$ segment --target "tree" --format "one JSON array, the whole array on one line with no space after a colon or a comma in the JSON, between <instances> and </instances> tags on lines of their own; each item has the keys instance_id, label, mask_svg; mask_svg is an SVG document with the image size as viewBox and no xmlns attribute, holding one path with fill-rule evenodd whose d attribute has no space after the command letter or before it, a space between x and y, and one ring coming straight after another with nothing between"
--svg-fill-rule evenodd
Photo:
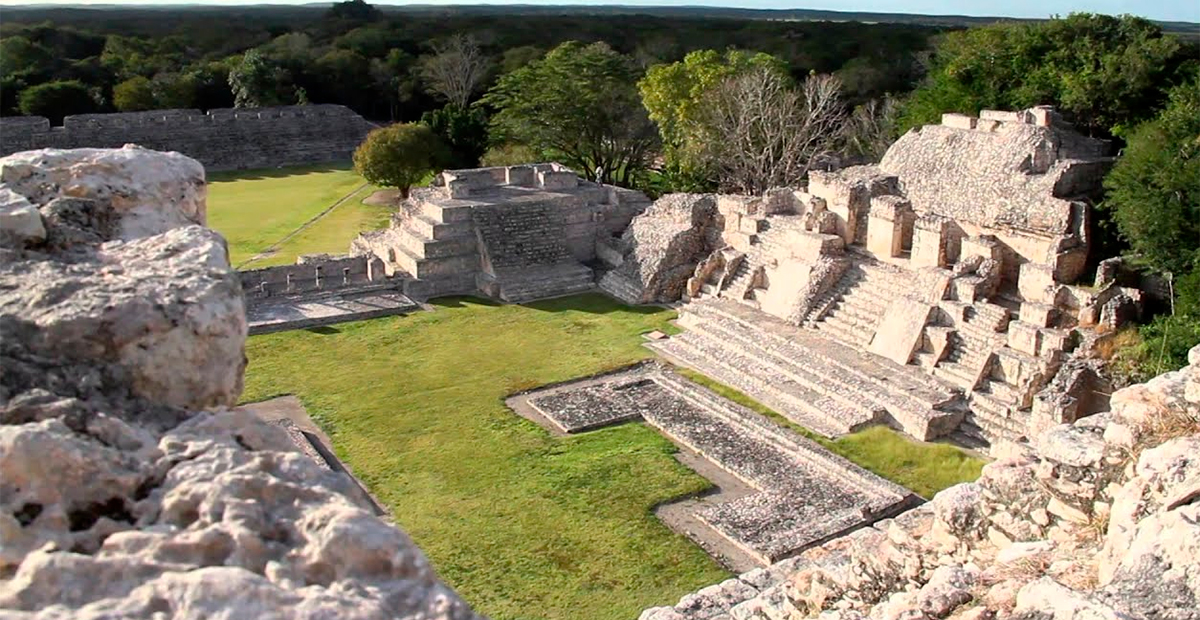
<instances>
[{"instance_id":1,"label":"tree","mask_svg":"<svg viewBox=\"0 0 1200 620\"><path fill-rule=\"evenodd\" d=\"M896 128L898 109L897 101L889 96L881 100L875 99L857 107L849 117L844 135L845 139L844 154L855 160L867 162L879 162L896 138Z\"/></svg>"},{"instance_id":2,"label":"tree","mask_svg":"<svg viewBox=\"0 0 1200 620\"><path fill-rule=\"evenodd\" d=\"M451 104L465 109L472 95L478 91L488 73L490 62L483 54L474 38L469 35L456 34L442 42L433 44L434 55L423 58L421 71L429 91L444 98Z\"/></svg>"},{"instance_id":3,"label":"tree","mask_svg":"<svg viewBox=\"0 0 1200 620\"><path fill-rule=\"evenodd\" d=\"M22 114L45 116L55 125L61 124L64 117L68 115L97 112L97 106L87 86L76 80L50 82L30 87L21 92L19 99L19 108Z\"/></svg>"},{"instance_id":4,"label":"tree","mask_svg":"<svg viewBox=\"0 0 1200 620\"><path fill-rule=\"evenodd\" d=\"M449 150L449 157L444 163L444 167L456 169L477 167L488 146L488 125L484 111L478 108L467 109L451 104L440 109L427 112L421 116L421 123L427 125L438 135Z\"/></svg>"},{"instance_id":5,"label":"tree","mask_svg":"<svg viewBox=\"0 0 1200 620\"><path fill-rule=\"evenodd\" d=\"M382 13L375 7L362 0L348 0L333 4L327 11L325 17L331 20L354 22L368 22L382 18Z\"/></svg>"},{"instance_id":6,"label":"tree","mask_svg":"<svg viewBox=\"0 0 1200 620\"><path fill-rule=\"evenodd\" d=\"M492 118L492 141L497 144L512 142L530 147L544 155L556 158L592 180L627 185L636 174L645 168L657 142L656 132L639 100L635 84L638 72L633 62L602 43L586 44L572 41L560 45L544 57L502 77L480 102L497 111Z\"/></svg>"},{"instance_id":7,"label":"tree","mask_svg":"<svg viewBox=\"0 0 1200 620\"><path fill-rule=\"evenodd\" d=\"M974 113L983 108L1015 110L1043 104L1055 105L1083 131L1100 136L1114 136L1149 118L1165 99L1165 91L1185 78L1188 65L1194 66L1193 54L1174 37L1164 36L1159 26L1147 20L1131 16L1116 17L1074 13L1066 18L1034 23L1003 23L946 34L937 44L927 79L905 103L901 125L905 128L936 122L944 112Z\"/></svg>"},{"instance_id":8,"label":"tree","mask_svg":"<svg viewBox=\"0 0 1200 620\"><path fill-rule=\"evenodd\" d=\"M664 144L670 150L692 150L689 141L695 139L696 123L702 109L702 101L708 92L729 76L744 74L755 68L764 68L783 77L787 75L786 63L775 57L765 54L734 50L722 54L713 50L699 50L688 54L682 61L652 66L638 84L643 104L658 127Z\"/></svg>"},{"instance_id":9,"label":"tree","mask_svg":"<svg viewBox=\"0 0 1200 620\"><path fill-rule=\"evenodd\" d=\"M1156 271L1184 274L1200 269L1200 73L1190 81L1170 90L1168 105L1157 118L1138 127L1130 134L1127 147L1104 182L1107 193L1103 208L1111 210L1119 232L1142 262Z\"/></svg>"},{"instance_id":10,"label":"tree","mask_svg":"<svg viewBox=\"0 0 1200 620\"><path fill-rule=\"evenodd\" d=\"M142 76L135 76L115 86L113 92L113 105L121 112L152 110L158 108L150 80Z\"/></svg>"},{"instance_id":11,"label":"tree","mask_svg":"<svg viewBox=\"0 0 1200 620\"><path fill-rule=\"evenodd\" d=\"M759 193L771 187L794 185L803 180L812 164L836 150L844 128L845 114L839 98L840 84L836 78L826 75L810 75L800 89L791 88L788 79L763 66L744 74L728 76L703 98L699 126L703 127L703 155L717 174L720 186L727 191Z\"/></svg>"},{"instance_id":12,"label":"tree","mask_svg":"<svg viewBox=\"0 0 1200 620\"><path fill-rule=\"evenodd\" d=\"M34 75L50 73L53 67L53 56L49 50L23 36L6 36L0 40L0 75L7 76L18 74Z\"/></svg>"},{"instance_id":13,"label":"tree","mask_svg":"<svg viewBox=\"0 0 1200 620\"><path fill-rule=\"evenodd\" d=\"M234 107L264 107L282 105L294 102L294 89L286 83L290 80L282 69L262 56L258 50L251 50L246 53L241 62L229 72L228 81L234 96Z\"/></svg>"},{"instance_id":14,"label":"tree","mask_svg":"<svg viewBox=\"0 0 1200 620\"><path fill-rule=\"evenodd\" d=\"M375 185L400 189L402 197L407 198L411 187L436 169L446 156L443 144L428 126L420 124L396 124L371 131L355 151L353 158L355 169L364 179Z\"/></svg>"}]
</instances>

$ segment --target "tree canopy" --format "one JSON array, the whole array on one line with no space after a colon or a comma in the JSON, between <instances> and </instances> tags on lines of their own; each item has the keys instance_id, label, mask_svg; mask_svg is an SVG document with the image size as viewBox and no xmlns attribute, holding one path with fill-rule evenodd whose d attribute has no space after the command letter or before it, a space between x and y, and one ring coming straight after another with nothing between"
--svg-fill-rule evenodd
<instances>
[{"instance_id":1,"label":"tree canopy","mask_svg":"<svg viewBox=\"0 0 1200 620\"><path fill-rule=\"evenodd\" d=\"M391 187L399 189L403 197L408 198L410 188L439 167L447 159L444 147L434 132L425 124L397 124L371 131L353 154L355 170L370 183L384 187Z\"/></svg>"},{"instance_id":2,"label":"tree canopy","mask_svg":"<svg viewBox=\"0 0 1200 620\"><path fill-rule=\"evenodd\" d=\"M1145 264L1157 271L1181 275L1200 270L1200 72L1193 79L1171 90L1167 106L1157 118L1138 127L1129 134L1128 146L1104 182L1107 192L1104 206L1111 211L1121 235Z\"/></svg>"},{"instance_id":3,"label":"tree canopy","mask_svg":"<svg viewBox=\"0 0 1200 620\"><path fill-rule=\"evenodd\" d=\"M502 77L480 102L496 111L492 118L493 141L524 144L575 169L589 179L626 185L635 174L646 166L657 142L657 135L642 106L635 85L639 72L632 60L602 43L585 44L573 41L562 44L538 60Z\"/></svg>"},{"instance_id":4,"label":"tree canopy","mask_svg":"<svg viewBox=\"0 0 1200 620\"><path fill-rule=\"evenodd\" d=\"M97 107L87 87L77 80L45 83L26 89L20 95L20 110L27 115L46 116L52 124L61 124L64 117L69 115L95 112Z\"/></svg>"},{"instance_id":5,"label":"tree canopy","mask_svg":"<svg viewBox=\"0 0 1200 620\"><path fill-rule=\"evenodd\" d=\"M1116 17L1092 14L1072 14L1065 18L1033 23L1002 23L945 34L936 44L928 78L908 99L900 124L905 128L936 122L943 112L977 113L981 109L1018 110L1046 103L1058 107L1084 132L1101 136L1117 135L1140 122L1147 120L1165 99L1167 89L1185 79L1187 71L1196 64L1195 51L1174 37L1164 36L1160 27L1147 20L1131 16Z\"/></svg>"}]
</instances>

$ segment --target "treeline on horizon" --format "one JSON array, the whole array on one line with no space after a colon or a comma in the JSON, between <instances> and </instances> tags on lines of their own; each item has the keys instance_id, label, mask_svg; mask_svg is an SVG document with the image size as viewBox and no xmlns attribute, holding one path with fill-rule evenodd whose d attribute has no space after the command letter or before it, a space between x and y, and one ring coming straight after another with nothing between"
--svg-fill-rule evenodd
<instances>
[{"instance_id":1,"label":"treeline on horizon","mask_svg":"<svg viewBox=\"0 0 1200 620\"><path fill-rule=\"evenodd\" d=\"M840 72L851 100L861 102L887 93L908 91L920 76L920 58L939 29L921 25L767 21L632 15L510 15L488 12L337 12L306 7L207 7L203 9L7 10L0 34L0 115L22 115L20 96L26 89L55 81L74 81L86 86L88 97L46 115L57 121L64 114L120 111L137 105L118 106L113 91L121 82L140 77L153 81L157 108L232 108L235 98L226 78L248 49L258 49L267 60L278 66L293 89L303 91L306 102L343 104L374 120L413 120L442 105L423 82L420 67L438 41L453 34L471 34L491 61L490 82L567 41L603 42L645 66L678 60L698 49L752 49L785 59L794 75ZM75 18L47 22L38 18L60 14Z\"/></svg>"}]
</instances>

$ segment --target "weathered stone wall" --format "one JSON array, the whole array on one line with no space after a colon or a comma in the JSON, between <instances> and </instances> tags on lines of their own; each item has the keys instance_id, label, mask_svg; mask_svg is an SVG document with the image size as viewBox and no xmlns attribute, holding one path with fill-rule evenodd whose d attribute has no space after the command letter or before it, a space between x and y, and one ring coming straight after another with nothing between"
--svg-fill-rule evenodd
<instances>
[{"instance_id":1,"label":"weathered stone wall","mask_svg":"<svg viewBox=\"0 0 1200 620\"><path fill-rule=\"evenodd\" d=\"M427 559L405 534L376 517L346 475L322 467L299 451L283 430L241 410L229 410L241 394L247 329L241 283L229 265L225 240L204 225L204 171L198 162L182 155L129 147L117 150L37 151L0 158L0 616L7 618L83 619L224 617L467 620L477 617L433 572Z\"/></svg>"},{"instance_id":2,"label":"weathered stone wall","mask_svg":"<svg viewBox=\"0 0 1200 620\"><path fill-rule=\"evenodd\" d=\"M1032 446L1009 444L997 460L986 466L978 482L957 485L937 494L931 502L765 569L760 569L686 596L676 606L645 610L641 620L797 620L807 618L826 620L1045 620L1124 619L1193 620L1200 618L1200 415L1200 345L1191 351L1189 367L1113 393L1110 411L1046 430Z\"/></svg>"},{"instance_id":3,"label":"weathered stone wall","mask_svg":"<svg viewBox=\"0 0 1200 620\"><path fill-rule=\"evenodd\" d=\"M41 148L115 148L131 143L152 149L181 152L199 161L210 170L246 169L349 160L353 152L373 125L348 108L337 105L310 105L267 108L217 109L205 113L187 109L108 114L91 114L67 116L62 127L52 127L45 117L0 117L0 155Z\"/></svg>"},{"instance_id":4,"label":"weathered stone wall","mask_svg":"<svg viewBox=\"0 0 1200 620\"><path fill-rule=\"evenodd\" d=\"M371 256L338 256L317 255L303 257L295 264L238 271L247 301L260 301L280 296L308 294L361 286L385 278L381 261Z\"/></svg>"}]
</instances>

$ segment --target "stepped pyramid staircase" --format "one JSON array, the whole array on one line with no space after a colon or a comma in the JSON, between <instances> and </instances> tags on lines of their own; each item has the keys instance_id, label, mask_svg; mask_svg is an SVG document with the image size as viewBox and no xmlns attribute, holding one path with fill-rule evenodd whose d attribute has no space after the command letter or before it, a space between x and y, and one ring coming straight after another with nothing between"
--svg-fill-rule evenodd
<instances>
[{"instance_id":1,"label":"stepped pyramid staircase","mask_svg":"<svg viewBox=\"0 0 1200 620\"><path fill-rule=\"evenodd\" d=\"M865 350L871 342L881 320L891 302L908 294L912 289L912 281L898 268L869 260L853 260L838 282L815 303L804 324L840 341Z\"/></svg>"},{"instance_id":2,"label":"stepped pyramid staircase","mask_svg":"<svg viewBox=\"0 0 1200 620\"><path fill-rule=\"evenodd\" d=\"M957 426L964 413L956 393L934 378L909 367L894 364L877 356L865 355L845 345L728 299L709 299L689 303L682 308L679 323L687 332L646 345L671 359L744 392L803 427L831 438L877 423L889 423L918 438L927 439L947 434Z\"/></svg>"}]
</instances>

